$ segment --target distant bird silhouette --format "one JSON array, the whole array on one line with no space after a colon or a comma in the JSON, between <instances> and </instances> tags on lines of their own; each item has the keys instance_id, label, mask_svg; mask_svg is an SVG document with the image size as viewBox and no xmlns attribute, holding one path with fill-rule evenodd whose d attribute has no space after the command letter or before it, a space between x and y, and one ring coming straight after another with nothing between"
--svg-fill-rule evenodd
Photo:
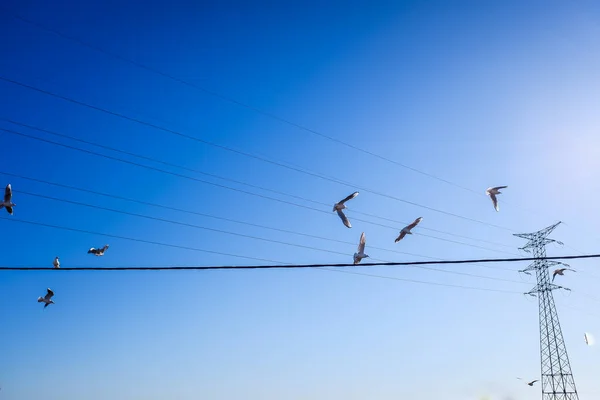
<instances>
[{"instance_id":1,"label":"distant bird silhouette","mask_svg":"<svg viewBox=\"0 0 600 400\"><path fill-rule=\"evenodd\" d=\"M395 239L395 243L399 242L401 240L408 234L412 234L411 230L417 226L421 221L424 218L420 217L419 217L412 223L403 228L400 232L399 236Z\"/></svg>"},{"instance_id":2,"label":"distant bird silhouette","mask_svg":"<svg viewBox=\"0 0 600 400\"><path fill-rule=\"evenodd\" d=\"M60 263L59 258L60 257L56 256L53 262L53 264L55 269L59 269L60 267Z\"/></svg>"},{"instance_id":3,"label":"distant bird silhouette","mask_svg":"<svg viewBox=\"0 0 600 400\"><path fill-rule=\"evenodd\" d=\"M594 344L595 342L593 336L589 333L585 332L587 333L584 333L584 338L587 345L590 346Z\"/></svg>"},{"instance_id":4,"label":"distant bird silhouette","mask_svg":"<svg viewBox=\"0 0 600 400\"><path fill-rule=\"evenodd\" d=\"M497 199L496 195L502 193L498 190L501 189L507 188L507 186L500 186L496 187L491 187L486 190L486 194L491 198L494 207L497 212L499 211L499 208Z\"/></svg>"},{"instance_id":5,"label":"distant bird silhouette","mask_svg":"<svg viewBox=\"0 0 600 400\"><path fill-rule=\"evenodd\" d=\"M355 265L360 263L362 259L370 257L368 255L364 253L366 241L365 233L363 232L362 232L359 243L357 251L353 256L354 263Z\"/></svg>"},{"instance_id":6,"label":"distant bird silhouette","mask_svg":"<svg viewBox=\"0 0 600 400\"><path fill-rule=\"evenodd\" d=\"M534 380L528 383L527 384L527 385L532 386L533 386L534 383L538 381L539 380Z\"/></svg>"},{"instance_id":7,"label":"distant bird silhouette","mask_svg":"<svg viewBox=\"0 0 600 400\"><path fill-rule=\"evenodd\" d=\"M107 244L102 248L98 248L98 249L91 247L88 251L89 254L93 254L97 256L103 256L105 251L108 249L109 245Z\"/></svg>"},{"instance_id":8,"label":"distant bird silhouette","mask_svg":"<svg viewBox=\"0 0 600 400\"><path fill-rule=\"evenodd\" d=\"M7 212L11 215L13 215L13 206L17 206L11 201L12 197L12 191L11 184L8 184L5 189L5 193L4 198L2 203L0 203L0 208L1 210L4 206L6 208Z\"/></svg>"},{"instance_id":9,"label":"distant bird silhouette","mask_svg":"<svg viewBox=\"0 0 600 400\"><path fill-rule=\"evenodd\" d=\"M337 212L338 215L346 227L350 228L352 227L350 222L342 210L346 208L345 203L346 202L356 197L359 193L360 192L356 191L348 196L342 200L334 204L333 209L334 212Z\"/></svg>"},{"instance_id":10,"label":"distant bird silhouette","mask_svg":"<svg viewBox=\"0 0 600 400\"><path fill-rule=\"evenodd\" d=\"M43 302L45 303L44 308L45 308L50 304L56 304L50 299L53 297L54 293L49 287L47 290L47 294L43 298L40 296L37 301L39 302Z\"/></svg>"},{"instance_id":11,"label":"distant bird silhouette","mask_svg":"<svg viewBox=\"0 0 600 400\"><path fill-rule=\"evenodd\" d=\"M561 269L557 269L554 271L552 281L554 281L555 276L558 275L564 276L564 271L568 270L571 271L576 272L575 270L567 268L559 268Z\"/></svg>"}]
</instances>

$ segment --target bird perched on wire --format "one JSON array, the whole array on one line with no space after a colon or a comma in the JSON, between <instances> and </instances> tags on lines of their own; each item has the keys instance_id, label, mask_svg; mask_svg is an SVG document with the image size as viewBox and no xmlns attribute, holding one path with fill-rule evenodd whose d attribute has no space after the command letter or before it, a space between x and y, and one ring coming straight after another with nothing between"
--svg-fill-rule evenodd
<instances>
[{"instance_id":1,"label":"bird perched on wire","mask_svg":"<svg viewBox=\"0 0 600 400\"><path fill-rule=\"evenodd\" d=\"M104 247L100 248L97 249L93 247L88 250L88 254L93 254L96 256L103 256L105 251L108 249L109 245L107 243Z\"/></svg>"},{"instance_id":2,"label":"bird perched on wire","mask_svg":"<svg viewBox=\"0 0 600 400\"><path fill-rule=\"evenodd\" d=\"M496 187L491 187L486 190L486 195L487 195L491 198L494 207L497 212L499 211L498 201L496 195L502 193L498 190L501 189L507 188L507 186L500 186Z\"/></svg>"},{"instance_id":3,"label":"bird perched on wire","mask_svg":"<svg viewBox=\"0 0 600 400\"><path fill-rule=\"evenodd\" d=\"M360 263L362 259L370 257L368 255L364 253L366 242L365 232L362 232L359 243L357 251L353 256L354 263L355 265Z\"/></svg>"},{"instance_id":4,"label":"bird perched on wire","mask_svg":"<svg viewBox=\"0 0 600 400\"><path fill-rule=\"evenodd\" d=\"M348 207L344 204L348 201L356 197L359 193L360 192L356 191L348 196L342 200L334 204L333 209L334 212L337 212L338 215L346 227L350 228L352 227L350 222L342 210Z\"/></svg>"},{"instance_id":5,"label":"bird perched on wire","mask_svg":"<svg viewBox=\"0 0 600 400\"><path fill-rule=\"evenodd\" d=\"M56 256L53 262L53 264L55 269L59 269L60 267L60 263L59 258L60 257Z\"/></svg>"},{"instance_id":6,"label":"bird perched on wire","mask_svg":"<svg viewBox=\"0 0 600 400\"><path fill-rule=\"evenodd\" d=\"M412 234L411 230L417 226L421 221L424 218L420 217L419 217L412 223L403 228L400 232L399 236L395 239L395 243L399 242L401 240L408 234Z\"/></svg>"},{"instance_id":7,"label":"bird perched on wire","mask_svg":"<svg viewBox=\"0 0 600 400\"><path fill-rule=\"evenodd\" d=\"M53 300L50 299L53 297L54 293L50 288L47 289L47 293L44 298L40 296L37 301L39 302L43 302L45 303L44 308L45 308L50 304L55 304Z\"/></svg>"},{"instance_id":8,"label":"bird perched on wire","mask_svg":"<svg viewBox=\"0 0 600 400\"><path fill-rule=\"evenodd\" d=\"M558 275L564 276L564 271L568 270L573 272L577 272L575 270L567 268L559 268L561 269L557 269L554 271L552 281L554 281L555 276Z\"/></svg>"},{"instance_id":9,"label":"bird perched on wire","mask_svg":"<svg viewBox=\"0 0 600 400\"><path fill-rule=\"evenodd\" d=\"M5 189L5 193L4 198L2 203L0 203L0 209L4 208L5 207L7 211L10 215L13 215L13 208L11 208L17 205L11 201L12 197L12 191L11 184L8 184Z\"/></svg>"}]
</instances>

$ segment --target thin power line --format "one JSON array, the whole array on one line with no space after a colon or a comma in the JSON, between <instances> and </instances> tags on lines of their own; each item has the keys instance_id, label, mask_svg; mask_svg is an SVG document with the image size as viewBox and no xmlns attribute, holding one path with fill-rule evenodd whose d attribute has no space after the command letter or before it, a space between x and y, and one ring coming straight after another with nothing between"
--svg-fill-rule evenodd
<instances>
[{"instance_id":1,"label":"thin power line","mask_svg":"<svg viewBox=\"0 0 600 400\"><path fill-rule=\"evenodd\" d=\"M353 187L357 189L417 207L457 218L492 227L512 232L517 232L509 228L468 217L427 206L369 189L347 183L340 180L313 173L262 157L211 142L145 121L97 106L91 105L87 103L77 100L43 89L39 88L1 76L0 80L54 97L115 116L169 133L228 151L255 159L322 179Z\"/></svg>"},{"instance_id":2,"label":"thin power line","mask_svg":"<svg viewBox=\"0 0 600 400\"><path fill-rule=\"evenodd\" d=\"M0 128L0 131L55 145L112 160L121 162L127 164L132 165L186 179L245 194L286 204L331 215L331 213L326 211L280 199L239 189L193 177L134 162L103 154L73 146L27 134L4 128ZM418 234L419 235L434 238L438 240L445 241L471 247L500 253L513 254L505 251L493 249L485 247L430 235ZM353 217L354 220L364 222L373 225L384 227L395 230L399 228Z\"/></svg>"},{"instance_id":3,"label":"thin power line","mask_svg":"<svg viewBox=\"0 0 600 400\"><path fill-rule=\"evenodd\" d=\"M64 138L119 153L168 166L196 173L230 182L265 191L297 199L319 205L329 207L330 204L287 193L257 185L252 184L191 168L179 165L138 154L102 144L92 142L69 135L46 129L37 127L8 118L0 117L0 119L12 124ZM420 227L420 229L450 235L461 238L504 247L513 247L513 246L486 240L443 231L427 227ZM405 221L400 221L363 212L353 209L353 213L405 225L410 223ZM428 237L436 238L434 235Z\"/></svg>"},{"instance_id":4,"label":"thin power line","mask_svg":"<svg viewBox=\"0 0 600 400\"><path fill-rule=\"evenodd\" d=\"M426 172L372 152L304 126L261 109L224 95L205 88L156 69L141 63L108 51L102 48L43 25L34 21L29 20L9 10L7 10L13 17L38 28L55 34L61 37L97 51L109 56L131 64L137 67L154 73L184 85L188 86L225 101L242 107L250 110L262 115L299 129L321 137L385 161L420 174L440 181L455 187L483 196L484 194Z\"/></svg>"},{"instance_id":5,"label":"thin power line","mask_svg":"<svg viewBox=\"0 0 600 400\"><path fill-rule=\"evenodd\" d=\"M600 258L600 254L589 254L587 255L577 255L515 258L479 259L467 259L453 260L431 261L389 262L362 263L358 266L352 263L331 263L299 264L281 263L277 265L230 265L208 266L147 266L125 267L88 267L76 268L62 267L58 270L79 271L97 271L102 270L106 271L125 270L208 270L231 269L243 270L256 269L291 269L314 268L346 268L369 267L394 266L404 266L450 264L498 263L551 260L581 259L588 258ZM0 270L57 270L52 267L2 267ZM32 222L2 217L0 219L11 220L18 222L32 223ZM55 226L37 223L32 224L54 227ZM82 231L85 233L91 233L87 231Z\"/></svg>"}]
</instances>

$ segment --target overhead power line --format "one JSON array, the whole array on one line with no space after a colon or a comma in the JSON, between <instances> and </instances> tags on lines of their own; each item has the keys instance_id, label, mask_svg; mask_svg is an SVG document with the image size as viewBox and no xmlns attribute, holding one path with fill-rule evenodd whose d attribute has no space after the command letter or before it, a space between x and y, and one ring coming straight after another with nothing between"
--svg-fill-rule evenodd
<instances>
[{"instance_id":1,"label":"overhead power line","mask_svg":"<svg viewBox=\"0 0 600 400\"><path fill-rule=\"evenodd\" d=\"M156 69L144 64L111 52L105 49L82 40L63 33L57 30L23 17L7 9L7 10L13 17L37 28L57 35L65 39L72 41L116 59L123 61L137 67L156 74L176 82L203 92L214 97L250 110L267 117L334 142L363 153L417 173L437 180L472 193L484 196L484 194L437 176L407 165L378 154L325 134L269 112L227 96L208 89Z\"/></svg>"},{"instance_id":2,"label":"overhead power line","mask_svg":"<svg viewBox=\"0 0 600 400\"><path fill-rule=\"evenodd\" d=\"M248 183L199 170L149 157L102 144L89 141L69 135L31 125L8 118L0 117L0 119L15 125L42 132L55 136L68 139L103 149L116 152L122 154L172 167L226 181L296 199L322 206L330 207L330 203L326 203L306 198L302 196L295 195L253 184ZM422 226L420 230L430 231L450 235L457 237L504 247L515 247L506 244L489 241L484 239L476 238ZM407 225L411 222L404 221L400 221L356 210L353 210L353 214L363 215L374 218L403 225ZM422 235L435 238L435 236Z\"/></svg>"},{"instance_id":3,"label":"overhead power line","mask_svg":"<svg viewBox=\"0 0 600 400\"><path fill-rule=\"evenodd\" d=\"M457 214L403 199L390 195L335 179L290 166L280 162L275 161L239 150L221 145L148 122L113 111L62 95L8 78L0 76L0 80L57 98L111 115L162 131L182 137L214 147L275 165L302 173L347 186L366 192L424 209L487 226L512 232L516 232L513 229Z\"/></svg>"},{"instance_id":4,"label":"overhead power line","mask_svg":"<svg viewBox=\"0 0 600 400\"><path fill-rule=\"evenodd\" d=\"M359 266L352 263L328 263L306 264L295 264L283 263L279 265L230 265L208 266L143 266L121 267L86 267L76 268L62 267L58 270L79 271L97 271L102 270L106 271L129 270L208 270L231 269L247 270L250 269L290 269L313 268L346 268L369 267L394 266L439 265L458 264L491 263L521 262L528 261L559 260L573 259L600 258L600 254L590 254L586 255L551 256L543 257L504 258L490 259L473 259L426 261L392 262L361 263ZM57 270L51 267L0 267L0 270Z\"/></svg>"},{"instance_id":5,"label":"overhead power line","mask_svg":"<svg viewBox=\"0 0 600 400\"><path fill-rule=\"evenodd\" d=\"M47 139L0 127L0 131L19 136L51 144L62 147L112 160L166 174L225 189L273 201L323 213L331 215L330 212L272 197L216 183L170 171L155 167L150 166L108 155L54 141ZM417 234L419 235L466 246L500 253L513 254L505 251L493 249L485 247L453 240L424 234ZM372 225L384 227L395 230L399 228L361 219L354 217L353 220L364 222Z\"/></svg>"}]
</instances>

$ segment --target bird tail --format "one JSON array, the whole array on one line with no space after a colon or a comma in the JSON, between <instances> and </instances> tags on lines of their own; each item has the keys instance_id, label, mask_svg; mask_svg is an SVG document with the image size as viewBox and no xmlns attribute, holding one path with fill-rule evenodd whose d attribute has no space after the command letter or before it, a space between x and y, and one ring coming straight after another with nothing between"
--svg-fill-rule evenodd
<instances>
[{"instance_id":1,"label":"bird tail","mask_svg":"<svg viewBox=\"0 0 600 400\"><path fill-rule=\"evenodd\" d=\"M37 303L38 302L43 302L43 298L42 297L38 297Z\"/></svg>"}]
</instances>

